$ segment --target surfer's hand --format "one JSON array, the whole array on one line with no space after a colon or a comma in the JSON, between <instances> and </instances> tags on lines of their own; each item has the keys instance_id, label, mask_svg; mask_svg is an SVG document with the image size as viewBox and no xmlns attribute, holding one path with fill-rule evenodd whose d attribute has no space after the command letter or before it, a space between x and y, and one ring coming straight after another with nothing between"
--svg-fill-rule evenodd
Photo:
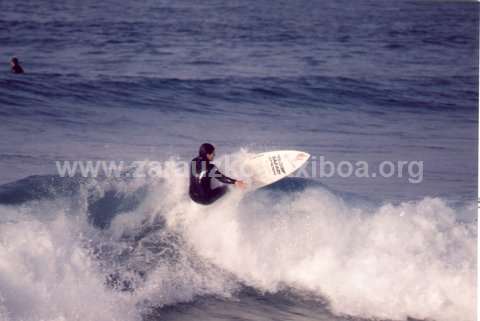
<instances>
[{"instance_id":1,"label":"surfer's hand","mask_svg":"<svg viewBox=\"0 0 480 321\"><path fill-rule=\"evenodd\" d=\"M240 180L237 180L235 183L235 187L239 188L240 189L245 189L246 187L246 183Z\"/></svg>"}]
</instances>

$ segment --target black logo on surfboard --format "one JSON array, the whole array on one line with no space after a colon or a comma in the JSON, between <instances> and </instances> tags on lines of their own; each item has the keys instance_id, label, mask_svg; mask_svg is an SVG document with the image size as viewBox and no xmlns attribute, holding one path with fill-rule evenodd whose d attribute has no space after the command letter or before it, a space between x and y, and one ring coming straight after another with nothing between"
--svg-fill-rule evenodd
<instances>
[{"instance_id":1,"label":"black logo on surfboard","mask_svg":"<svg viewBox=\"0 0 480 321\"><path fill-rule=\"evenodd\" d=\"M277 155L269 157L271 169L272 169L272 173L275 175L285 175L286 173L280 155Z\"/></svg>"}]
</instances>

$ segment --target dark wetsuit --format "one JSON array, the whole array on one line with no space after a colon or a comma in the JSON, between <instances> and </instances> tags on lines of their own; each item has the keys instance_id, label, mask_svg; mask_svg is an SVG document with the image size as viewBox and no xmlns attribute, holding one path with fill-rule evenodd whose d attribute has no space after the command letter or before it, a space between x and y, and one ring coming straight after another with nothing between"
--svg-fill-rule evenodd
<instances>
[{"instance_id":1,"label":"dark wetsuit","mask_svg":"<svg viewBox=\"0 0 480 321\"><path fill-rule=\"evenodd\" d=\"M198 203L205 205L211 204L225 194L228 190L228 186L223 186L213 189L211 187L211 179L216 178L221 182L227 184L233 184L237 181L224 175L212 164L205 158L199 156L193 159L191 163L190 182L189 194L192 200Z\"/></svg>"},{"instance_id":2,"label":"dark wetsuit","mask_svg":"<svg viewBox=\"0 0 480 321\"><path fill-rule=\"evenodd\" d=\"M24 71L22 67L18 64L15 64L11 69L12 73L20 74L25 72Z\"/></svg>"}]
</instances>

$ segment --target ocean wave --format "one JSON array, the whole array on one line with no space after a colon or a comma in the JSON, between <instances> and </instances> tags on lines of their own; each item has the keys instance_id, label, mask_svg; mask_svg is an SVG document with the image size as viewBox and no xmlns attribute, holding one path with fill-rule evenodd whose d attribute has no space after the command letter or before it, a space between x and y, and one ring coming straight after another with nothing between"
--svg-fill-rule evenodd
<instances>
[{"instance_id":1,"label":"ocean wave","mask_svg":"<svg viewBox=\"0 0 480 321\"><path fill-rule=\"evenodd\" d=\"M2 186L0 194L0 315L5 320L136 320L149 315L162 315L162 309L189 302L197 302L212 297L229 302L245 295L248 288L267 301L276 293L303 293L326 314L367 318L404 320L408 317L442 321L475 319L476 224L457 220L458 211L470 211L473 217L474 207L452 208L441 198L426 198L420 201L391 204L378 204L359 198L342 195L320 184L298 179L288 180L247 195L234 191L212 206L204 207L190 202L187 193L187 179L172 159L159 179L73 179L64 181L47 176L39 176ZM241 151L234 156L241 159L249 155Z\"/></svg>"}]
</instances>

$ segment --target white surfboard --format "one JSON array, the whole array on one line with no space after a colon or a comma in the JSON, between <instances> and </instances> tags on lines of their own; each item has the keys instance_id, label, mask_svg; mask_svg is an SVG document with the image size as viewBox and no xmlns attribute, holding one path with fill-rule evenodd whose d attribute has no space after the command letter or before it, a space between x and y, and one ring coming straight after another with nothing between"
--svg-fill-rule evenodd
<instances>
[{"instance_id":1,"label":"white surfboard","mask_svg":"<svg viewBox=\"0 0 480 321\"><path fill-rule=\"evenodd\" d=\"M277 151L273 151L261 153L254 156L245 162L245 169L248 174L249 178L247 181L250 189L257 189L271 184L293 173L305 164L310 157L310 154L301 151L287 150L281 150Z\"/></svg>"}]
</instances>

